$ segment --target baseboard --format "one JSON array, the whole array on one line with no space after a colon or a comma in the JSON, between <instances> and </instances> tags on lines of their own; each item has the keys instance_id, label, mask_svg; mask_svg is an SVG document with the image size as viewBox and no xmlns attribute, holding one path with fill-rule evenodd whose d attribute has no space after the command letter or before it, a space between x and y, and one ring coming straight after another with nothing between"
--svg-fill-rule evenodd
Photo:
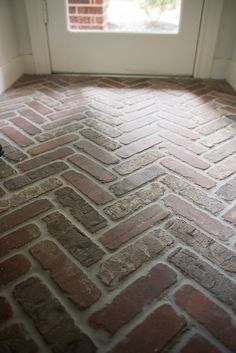
<instances>
[{"instance_id":1,"label":"baseboard","mask_svg":"<svg viewBox=\"0 0 236 353\"><path fill-rule=\"evenodd\" d=\"M212 67L211 78L216 79L225 79L226 77L228 67L229 63L229 60L225 59L214 59Z\"/></svg>"},{"instance_id":2,"label":"baseboard","mask_svg":"<svg viewBox=\"0 0 236 353\"><path fill-rule=\"evenodd\" d=\"M15 58L5 65L0 67L0 93L1 93L11 86L19 77L23 75L24 71L24 67L21 56L18 56L20 57Z\"/></svg>"},{"instance_id":3,"label":"baseboard","mask_svg":"<svg viewBox=\"0 0 236 353\"><path fill-rule=\"evenodd\" d=\"M24 73L27 74L34 74L36 73L34 59L33 60L33 55L24 55L23 57L22 55L22 60L24 69Z\"/></svg>"},{"instance_id":4,"label":"baseboard","mask_svg":"<svg viewBox=\"0 0 236 353\"><path fill-rule=\"evenodd\" d=\"M228 69L227 68L226 78L227 82L236 90L236 61L234 60L229 60Z\"/></svg>"}]
</instances>

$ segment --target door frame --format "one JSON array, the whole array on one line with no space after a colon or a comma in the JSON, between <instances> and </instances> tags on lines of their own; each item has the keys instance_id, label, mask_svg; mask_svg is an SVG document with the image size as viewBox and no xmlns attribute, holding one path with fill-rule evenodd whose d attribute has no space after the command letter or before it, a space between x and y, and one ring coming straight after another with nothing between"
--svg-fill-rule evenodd
<instances>
[{"instance_id":1,"label":"door frame","mask_svg":"<svg viewBox=\"0 0 236 353\"><path fill-rule=\"evenodd\" d=\"M220 24L224 0L204 0L201 23L195 60L193 76L196 78L210 78L212 70L213 62ZM36 74L52 74L50 56L50 52L47 29L47 24L48 20L47 15L47 5L46 0L25 0L31 41L32 45L32 52L35 65Z\"/></svg>"}]
</instances>

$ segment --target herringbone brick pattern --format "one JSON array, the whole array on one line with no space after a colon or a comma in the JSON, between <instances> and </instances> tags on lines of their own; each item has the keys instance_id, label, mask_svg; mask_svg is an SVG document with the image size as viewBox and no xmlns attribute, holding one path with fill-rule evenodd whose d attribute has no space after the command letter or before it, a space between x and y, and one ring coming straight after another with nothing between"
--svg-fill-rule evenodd
<instances>
[{"instance_id":1,"label":"herringbone brick pattern","mask_svg":"<svg viewBox=\"0 0 236 353\"><path fill-rule=\"evenodd\" d=\"M236 95L225 82L195 80L70 77L62 76L29 76L21 79L14 87L0 97L0 143L4 146L5 156L0 161L0 231L0 287L0 353L43 353L155 353L160 352L183 353L236 353L236 255L235 251L236 241Z\"/></svg>"}]
</instances>

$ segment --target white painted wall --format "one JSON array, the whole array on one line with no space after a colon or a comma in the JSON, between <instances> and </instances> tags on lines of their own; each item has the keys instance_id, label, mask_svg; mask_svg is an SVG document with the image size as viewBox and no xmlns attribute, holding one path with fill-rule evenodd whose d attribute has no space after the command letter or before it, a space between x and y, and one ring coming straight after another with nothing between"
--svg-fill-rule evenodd
<instances>
[{"instance_id":1,"label":"white painted wall","mask_svg":"<svg viewBox=\"0 0 236 353\"><path fill-rule=\"evenodd\" d=\"M235 34L234 46L232 58L229 61L228 68L227 66L226 78L227 80L236 91L236 32Z\"/></svg>"}]
</instances>

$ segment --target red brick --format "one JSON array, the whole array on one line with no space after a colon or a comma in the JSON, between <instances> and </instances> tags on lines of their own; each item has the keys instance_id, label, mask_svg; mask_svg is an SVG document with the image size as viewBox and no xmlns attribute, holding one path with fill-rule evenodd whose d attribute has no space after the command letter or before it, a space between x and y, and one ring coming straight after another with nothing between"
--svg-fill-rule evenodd
<instances>
[{"instance_id":1,"label":"red brick","mask_svg":"<svg viewBox=\"0 0 236 353\"><path fill-rule=\"evenodd\" d=\"M28 110L24 110L20 112L21 115L25 117L29 120L34 122L38 124L43 124L45 121L45 119L41 116L32 110L30 109L26 109Z\"/></svg>"},{"instance_id":2,"label":"red brick","mask_svg":"<svg viewBox=\"0 0 236 353\"><path fill-rule=\"evenodd\" d=\"M216 182L212 179L191 168L184 164L183 163L171 158L164 158L160 163L167 168L184 177L198 185L204 188L209 189L215 186Z\"/></svg>"},{"instance_id":3,"label":"red brick","mask_svg":"<svg viewBox=\"0 0 236 353\"><path fill-rule=\"evenodd\" d=\"M234 206L228 211L224 214L224 219L234 224L235 226L236 224L236 205Z\"/></svg>"},{"instance_id":4,"label":"red brick","mask_svg":"<svg viewBox=\"0 0 236 353\"><path fill-rule=\"evenodd\" d=\"M37 101L33 101L29 103L28 102L28 106L35 110L39 113L43 115L47 115L53 112L51 108L49 108L41 103Z\"/></svg>"},{"instance_id":5,"label":"red brick","mask_svg":"<svg viewBox=\"0 0 236 353\"><path fill-rule=\"evenodd\" d=\"M143 310L143 308L161 296L165 290L175 283L176 279L176 273L167 266L163 264L158 264L146 275L141 277L125 289L109 304L100 310L96 312L90 317L89 321L92 326L105 328L111 335L116 333L121 327L127 323Z\"/></svg>"},{"instance_id":6,"label":"red brick","mask_svg":"<svg viewBox=\"0 0 236 353\"><path fill-rule=\"evenodd\" d=\"M24 327L22 325L16 324L10 324L12 325L6 327L2 330L0 332L1 352L4 353L12 352L23 353L34 353L38 352L38 347L34 341L30 338L29 337L29 333L25 331Z\"/></svg>"},{"instance_id":7,"label":"red brick","mask_svg":"<svg viewBox=\"0 0 236 353\"><path fill-rule=\"evenodd\" d=\"M111 164L115 164L118 162L118 158L113 154L108 152L103 149L97 147L93 144L87 141L83 140L75 144L76 147L80 150L88 154L94 158L100 161L105 164L109 165Z\"/></svg>"},{"instance_id":8,"label":"red brick","mask_svg":"<svg viewBox=\"0 0 236 353\"><path fill-rule=\"evenodd\" d=\"M50 115L50 119L53 120L59 120L65 118L70 118L72 117L77 120L77 117L81 117L81 115L80 114L84 112L85 109L83 108L71 108L73 109L68 109L61 111L58 112Z\"/></svg>"},{"instance_id":9,"label":"red brick","mask_svg":"<svg viewBox=\"0 0 236 353\"><path fill-rule=\"evenodd\" d=\"M206 213L198 209L193 206L188 202L183 200L177 196L173 195L169 195L163 198L164 202L167 207L171 207L176 213L186 218L191 221L195 222L199 226L206 231L224 241L229 239L232 235L232 229L226 225L222 224L219 220L210 216Z\"/></svg>"},{"instance_id":10,"label":"red brick","mask_svg":"<svg viewBox=\"0 0 236 353\"><path fill-rule=\"evenodd\" d=\"M220 180L224 179L228 177L236 172L236 168L235 157L234 155L231 157L229 157L225 159L221 162L216 165L209 170L208 174L215 178Z\"/></svg>"},{"instance_id":11,"label":"red brick","mask_svg":"<svg viewBox=\"0 0 236 353\"><path fill-rule=\"evenodd\" d=\"M103 183L108 183L113 181L118 178L111 172L97 163L92 160L81 154L77 154L67 159L71 162L94 177L98 180Z\"/></svg>"},{"instance_id":12,"label":"red brick","mask_svg":"<svg viewBox=\"0 0 236 353\"><path fill-rule=\"evenodd\" d=\"M195 335L191 337L185 346L181 349L180 353L225 353L221 350L220 350L214 345L205 338L202 336L198 334L195 334Z\"/></svg>"},{"instance_id":13,"label":"red brick","mask_svg":"<svg viewBox=\"0 0 236 353\"><path fill-rule=\"evenodd\" d=\"M24 310L29 316L33 320L34 324L48 345L54 353L71 352L78 352L95 353L96 349L90 338L76 326L74 322L60 302L56 299L45 285L36 277L31 277L26 280L15 287L14 294L16 300L20 303ZM23 349L21 353L25 353ZM32 351L26 352L31 353Z\"/></svg>"},{"instance_id":14,"label":"red brick","mask_svg":"<svg viewBox=\"0 0 236 353\"><path fill-rule=\"evenodd\" d=\"M71 116L63 118L60 118L60 120L57 120L53 122L48 123L43 125L44 130L52 130L61 126L67 125L75 121L79 121L85 118L87 116L81 115L83 114L79 114L77 115Z\"/></svg>"},{"instance_id":15,"label":"red brick","mask_svg":"<svg viewBox=\"0 0 236 353\"><path fill-rule=\"evenodd\" d=\"M17 130L15 128L11 127L3 127L2 129L1 127L1 132L3 132L3 133L17 144L22 147L26 147L34 143L33 142L33 141Z\"/></svg>"},{"instance_id":16,"label":"red brick","mask_svg":"<svg viewBox=\"0 0 236 353\"><path fill-rule=\"evenodd\" d=\"M158 222L166 218L169 214L167 210L161 208L157 205L152 205L126 220L104 233L100 239L100 240L105 247L111 250L114 250L118 248L129 240L135 237L143 232Z\"/></svg>"},{"instance_id":17,"label":"red brick","mask_svg":"<svg viewBox=\"0 0 236 353\"><path fill-rule=\"evenodd\" d=\"M33 246L30 251L34 258L38 260L44 270L49 271L50 275L64 293L66 293L67 297L81 309L85 309L89 307L97 301L101 295L100 291L80 269L51 241L45 240Z\"/></svg>"},{"instance_id":18,"label":"red brick","mask_svg":"<svg viewBox=\"0 0 236 353\"><path fill-rule=\"evenodd\" d=\"M201 145L196 142L193 142L184 137L180 136L177 135L168 131L160 131L159 135L165 139L175 144L183 147L191 152L192 152L199 155L208 150L207 149L207 148Z\"/></svg>"},{"instance_id":19,"label":"red brick","mask_svg":"<svg viewBox=\"0 0 236 353\"><path fill-rule=\"evenodd\" d=\"M28 272L31 266L31 264L27 258L20 254L17 254L0 263L0 285L5 285L12 281L16 280L17 279L24 274Z\"/></svg>"},{"instance_id":20,"label":"red brick","mask_svg":"<svg viewBox=\"0 0 236 353\"><path fill-rule=\"evenodd\" d=\"M110 187L110 189L116 196L120 196L139 187L148 182L149 182L163 174L164 174L164 169L158 166L154 165L155 166L148 167L144 169L143 169L135 174L133 174L114 184Z\"/></svg>"},{"instance_id":21,"label":"red brick","mask_svg":"<svg viewBox=\"0 0 236 353\"><path fill-rule=\"evenodd\" d=\"M57 199L64 207L68 207L71 213L77 220L83 224L85 228L89 230L92 234L102 229L107 226L107 222L105 218L101 214L79 195L73 190L67 187L65 187L55 192Z\"/></svg>"},{"instance_id":22,"label":"red brick","mask_svg":"<svg viewBox=\"0 0 236 353\"><path fill-rule=\"evenodd\" d=\"M104 135L97 131L95 131L91 129L83 129L81 132L80 131L81 135L90 140L96 144L103 147L109 151L113 151L121 147L121 145L117 142L110 138Z\"/></svg>"},{"instance_id":23,"label":"red brick","mask_svg":"<svg viewBox=\"0 0 236 353\"><path fill-rule=\"evenodd\" d=\"M236 351L236 326L229 314L222 308L215 303L198 290L193 287L189 285L185 285L185 286L179 289L175 295L177 304L180 306L190 315L202 325L213 335L219 340L228 348L234 352Z\"/></svg>"},{"instance_id":24,"label":"red brick","mask_svg":"<svg viewBox=\"0 0 236 353\"><path fill-rule=\"evenodd\" d=\"M220 300L230 306L231 306L234 311L236 310L236 296L235 298L236 285L235 281L230 279L221 272L217 270L211 265L207 262L202 260L199 256L192 252L187 249L178 248L168 257L169 261L182 271L184 275L191 278L214 295ZM224 290L221 289L224 288Z\"/></svg>"},{"instance_id":25,"label":"red brick","mask_svg":"<svg viewBox=\"0 0 236 353\"><path fill-rule=\"evenodd\" d=\"M11 213L1 217L0 222L0 229L2 233L6 231L8 231L18 225L32 218L37 216L42 213L48 210L53 206L48 200L44 199L40 200L38 200L31 203Z\"/></svg>"},{"instance_id":26,"label":"red brick","mask_svg":"<svg viewBox=\"0 0 236 353\"><path fill-rule=\"evenodd\" d=\"M1 310L0 311L0 325L3 324L13 316L13 312L11 306L8 302L5 297L0 297L0 306Z\"/></svg>"},{"instance_id":27,"label":"red brick","mask_svg":"<svg viewBox=\"0 0 236 353\"><path fill-rule=\"evenodd\" d=\"M3 112L5 113L0 113L0 120L3 119L3 120L17 116L16 115L16 113L14 112Z\"/></svg>"},{"instance_id":28,"label":"red brick","mask_svg":"<svg viewBox=\"0 0 236 353\"><path fill-rule=\"evenodd\" d=\"M113 349L111 353L137 353L144 352L146 353L161 352L167 344L171 344L171 341L182 331L186 324L186 322L184 318L177 315L170 305L163 305L157 309L150 315L145 319L145 321L138 326L129 333L124 341L117 345L116 349Z\"/></svg>"},{"instance_id":29,"label":"red brick","mask_svg":"<svg viewBox=\"0 0 236 353\"><path fill-rule=\"evenodd\" d=\"M17 167L23 172L30 171L28 170L34 169L54 161L60 159L64 159L68 156L74 153L74 152L71 148L67 147L64 147L60 148L55 151L40 155L40 156L31 159L18 164Z\"/></svg>"},{"instance_id":30,"label":"red brick","mask_svg":"<svg viewBox=\"0 0 236 353\"><path fill-rule=\"evenodd\" d=\"M113 196L107 191L102 188L97 184L90 179L83 175L84 174L77 173L71 170L64 173L63 172L63 177L73 185L73 186L84 194L97 204L99 205L103 205L113 200Z\"/></svg>"},{"instance_id":31,"label":"red brick","mask_svg":"<svg viewBox=\"0 0 236 353\"><path fill-rule=\"evenodd\" d=\"M206 170L209 166L210 168L210 164L202 159L201 159L193 154L191 154L182 149L170 144L166 144L165 146L170 154L183 161L195 168Z\"/></svg>"},{"instance_id":32,"label":"red brick","mask_svg":"<svg viewBox=\"0 0 236 353\"><path fill-rule=\"evenodd\" d=\"M38 154L46 152L52 149L54 149L65 144L67 144L73 141L78 140L78 136L74 134L69 134L71 135L67 135L41 144L28 150L28 152L32 155L38 155Z\"/></svg>"},{"instance_id":33,"label":"red brick","mask_svg":"<svg viewBox=\"0 0 236 353\"><path fill-rule=\"evenodd\" d=\"M37 226L33 224L29 224L15 231L8 234L0 239L0 256L2 256L6 255L12 251L12 250L17 249L27 244L36 238L40 236L40 231L38 227Z\"/></svg>"},{"instance_id":34,"label":"red brick","mask_svg":"<svg viewBox=\"0 0 236 353\"><path fill-rule=\"evenodd\" d=\"M154 146L163 141L157 136L149 138L148 138L144 140L140 140L131 144L127 146L123 147L116 152L120 157L124 158L128 158L132 156L137 153L141 152Z\"/></svg>"},{"instance_id":35,"label":"red brick","mask_svg":"<svg viewBox=\"0 0 236 353\"><path fill-rule=\"evenodd\" d=\"M166 129L177 134L188 138L192 140L196 140L200 138L200 136L199 134L195 132L190 129L183 127L177 125L173 123L163 122L158 122L158 125L164 129Z\"/></svg>"},{"instance_id":36,"label":"red brick","mask_svg":"<svg viewBox=\"0 0 236 353\"><path fill-rule=\"evenodd\" d=\"M41 132L41 130L34 125L30 123L30 122L25 119L21 117L17 117L11 120L16 126L17 126L22 129L27 133L30 135L34 135L33 136Z\"/></svg>"}]
</instances>

